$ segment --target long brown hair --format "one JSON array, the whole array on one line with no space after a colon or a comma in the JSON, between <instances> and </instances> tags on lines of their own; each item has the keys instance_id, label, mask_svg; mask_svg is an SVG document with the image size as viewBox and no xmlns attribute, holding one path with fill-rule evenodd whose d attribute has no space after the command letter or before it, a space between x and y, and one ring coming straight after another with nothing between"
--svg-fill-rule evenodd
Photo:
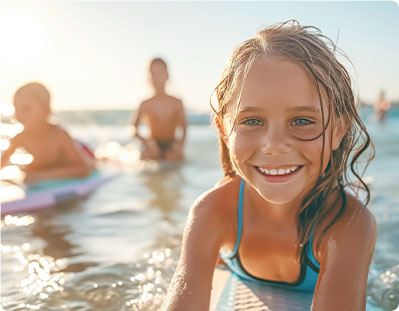
<instances>
[{"instance_id":1,"label":"long brown hair","mask_svg":"<svg viewBox=\"0 0 399 311\"><path fill-rule=\"evenodd\" d=\"M370 201L370 192L362 177L365 169L374 156L374 148L369 135L357 112L357 106L358 100L354 93L351 79L349 73L336 57L339 54L349 60L336 46L332 40L323 35L318 28L311 26L303 26L293 19L285 22L268 27L258 32L255 37L245 41L234 50L225 68L220 82L215 89L218 102L218 109L211 106L215 114L214 118L222 124L228 120L234 123L235 114L231 117L227 116L227 105L236 103L236 113L238 110L243 86L248 73L256 60L266 57L281 57L295 62L301 65L312 77L319 96L322 115L322 120L327 114L327 124L323 124L323 130L317 138L321 136L323 144L321 157L323 161L326 129L330 122L333 128L335 119L345 122L346 131L338 148L331 152L327 166L324 172L320 172L319 177L311 191L305 196L297 216L298 245L296 254L296 258L304 259L304 247L317 226L331 213L336 205L341 201L341 206L335 216L323 230L321 238L345 210L346 200L345 187L350 186L357 194L359 190L364 190L366 195L364 206ZM236 174L230 158L229 150L222 137L219 138L222 165L225 176L232 176ZM363 171L359 172L359 159L368 148L370 152ZM340 194L332 204L326 204L326 198L338 187ZM351 182L349 170L359 182ZM326 99L327 112L323 107L323 99ZM317 243L318 248L321 239Z\"/></svg>"}]
</instances>

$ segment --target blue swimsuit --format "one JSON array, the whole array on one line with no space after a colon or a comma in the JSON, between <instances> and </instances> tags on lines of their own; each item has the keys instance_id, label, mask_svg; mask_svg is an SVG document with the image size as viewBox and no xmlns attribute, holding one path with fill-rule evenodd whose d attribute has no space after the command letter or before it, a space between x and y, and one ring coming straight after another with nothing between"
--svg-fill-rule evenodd
<instances>
[{"instance_id":1,"label":"blue swimsuit","mask_svg":"<svg viewBox=\"0 0 399 311\"><path fill-rule=\"evenodd\" d=\"M312 238L311 236L305 250L306 254L305 263L307 264L302 264L299 279L293 283L274 281L262 279L251 275L245 270L240 261L238 249L239 248L242 230L242 220L243 200L244 180L242 180L240 185L238 215L238 232L235 246L231 254L227 254L222 251L220 253L223 260L233 273L245 280L255 282L259 284L268 284L273 285L273 284L296 290L307 291L314 292L319 273L320 266L314 256L312 248Z\"/></svg>"}]
</instances>

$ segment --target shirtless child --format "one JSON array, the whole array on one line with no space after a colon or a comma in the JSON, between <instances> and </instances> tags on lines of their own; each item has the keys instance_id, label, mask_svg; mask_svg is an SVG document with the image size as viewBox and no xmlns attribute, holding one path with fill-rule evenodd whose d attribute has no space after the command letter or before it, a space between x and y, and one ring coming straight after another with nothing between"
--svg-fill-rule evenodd
<instances>
[{"instance_id":1,"label":"shirtless child","mask_svg":"<svg viewBox=\"0 0 399 311\"><path fill-rule=\"evenodd\" d=\"M141 103L136 116L133 122L133 136L141 140L143 147L140 159L151 159L158 160L163 159L173 161L178 161L183 159L183 147L186 135L186 121L184 109L182 101L174 97L168 95L165 90L165 86L168 79L167 65L161 58L155 58L150 62L149 71L149 78L154 90L154 96L146 100ZM142 119L145 119L150 129L150 137L144 137L138 132L138 127ZM176 137L176 129L181 128L181 133L180 137Z\"/></svg>"},{"instance_id":2,"label":"shirtless child","mask_svg":"<svg viewBox=\"0 0 399 311\"><path fill-rule=\"evenodd\" d=\"M385 119L386 121L387 114L389 111L391 107L391 103L386 100L385 97L385 92L381 90L378 101L374 103L374 110L376 118L379 123L384 123Z\"/></svg>"},{"instance_id":3,"label":"shirtless child","mask_svg":"<svg viewBox=\"0 0 399 311\"><path fill-rule=\"evenodd\" d=\"M14 96L15 118L24 126L24 130L11 139L9 148L3 152L1 159L1 168L7 165L11 156L17 148L22 147L33 156L33 161L28 165L22 168L26 175L24 181L29 183L43 180L67 178L86 177L90 172L93 158L85 150L82 146L70 137L66 131L59 126L48 121L51 113L50 100L50 94L46 87L39 83L33 82L25 85L18 89Z\"/></svg>"}]
</instances>

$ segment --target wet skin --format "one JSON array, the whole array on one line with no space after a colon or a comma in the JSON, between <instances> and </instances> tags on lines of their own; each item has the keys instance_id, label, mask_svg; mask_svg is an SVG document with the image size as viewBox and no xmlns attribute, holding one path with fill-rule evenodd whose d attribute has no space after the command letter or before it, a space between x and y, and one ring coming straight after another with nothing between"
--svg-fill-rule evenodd
<instances>
[{"instance_id":1,"label":"wet skin","mask_svg":"<svg viewBox=\"0 0 399 311\"><path fill-rule=\"evenodd\" d=\"M18 95L15 99L14 103L15 111L15 117L24 127L23 131L10 140L10 146L2 155L1 165L3 167L7 165L10 158L17 148L22 147L33 156L33 161L28 165L22 168L25 172L25 182L35 182L47 179L54 179L76 177L83 177L88 175L94 163L67 133L67 132L57 125L48 122L51 111L49 106L39 102L30 96Z\"/></svg>"},{"instance_id":2,"label":"wet skin","mask_svg":"<svg viewBox=\"0 0 399 311\"><path fill-rule=\"evenodd\" d=\"M174 97L168 95L165 91L165 86L168 79L168 72L163 64L156 62L151 65L149 72L150 81L154 90L154 96L147 100L141 103L134 121L133 120L134 136L140 139L143 144L143 148L141 156L142 159L164 159L176 161L183 159L183 149L186 133L186 122L184 109L182 101ZM145 120L150 130L150 137L144 137L138 132L138 127L142 120ZM157 140L163 142L172 141L170 148L163 152L156 143ZM178 128L182 129L182 134L180 138L176 137L176 131Z\"/></svg>"},{"instance_id":3,"label":"wet skin","mask_svg":"<svg viewBox=\"0 0 399 311\"><path fill-rule=\"evenodd\" d=\"M227 109L227 117L217 123L220 133L229 149L231 159L238 176L226 178L199 198L194 204L188 217L183 238L182 254L164 306L166 310L208 310L213 272L220 248L229 253L234 249L237 233L238 190L241 177L245 180L243 208L243 229L239 251L241 261L246 270L253 275L264 279L294 283L299 277L300 265L295 259L297 236L296 216L303 198L314 185L318 177L325 170L331 152L338 147L342 136L345 132L341 126L327 127L324 148L321 137L310 141L300 141L297 136L313 132L302 129L316 122L321 122L320 103L315 87L307 73L299 64L281 59L267 58L255 63L249 73L244 85L241 103L235 117L236 106L232 105ZM314 235L313 249L321 267L312 305L312 311L353 310L364 310L368 270L376 238L376 224L373 215L354 197L348 194L346 210L337 222L321 237L321 233L338 211L341 204L335 205L328 217L319 225ZM276 171L296 167L293 171L279 176L270 174L272 170ZM327 199L326 205L330 206L339 195L335 190ZM320 238L320 246L316 249L316 241Z\"/></svg>"}]
</instances>

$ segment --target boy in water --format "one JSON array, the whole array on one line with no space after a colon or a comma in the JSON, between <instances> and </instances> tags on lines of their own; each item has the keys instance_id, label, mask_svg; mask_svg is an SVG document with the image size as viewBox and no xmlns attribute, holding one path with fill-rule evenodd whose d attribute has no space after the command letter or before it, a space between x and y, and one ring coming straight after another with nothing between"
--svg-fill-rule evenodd
<instances>
[{"instance_id":1,"label":"boy in water","mask_svg":"<svg viewBox=\"0 0 399 311\"><path fill-rule=\"evenodd\" d=\"M50 99L50 94L44 85L36 82L32 82L20 87L16 92L14 96L15 118L24 126L24 130L11 139L9 148L3 152L1 159L1 168L7 165L11 156L17 148L22 147L33 156L33 161L28 165L23 168L25 174L25 182L31 183L43 180L82 177L89 175L91 168L93 159L89 153L73 139L70 137L66 131L57 125L49 122L49 118L51 114Z\"/></svg>"},{"instance_id":2,"label":"boy in water","mask_svg":"<svg viewBox=\"0 0 399 311\"><path fill-rule=\"evenodd\" d=\"M391 104L385 98L385 92L381 90L378 101L374 103L374 109L377 121L380 123L384 123L384 122L391 107Z\"/></svg>"},{"instance_id":3,"label":"boy in water","mask_svg":"<svg viewBox=\"0 0 399 311\"><path fill-rule=\"evenodd\" d=\"M150 62L149 71L150 81L154 89L154 96L142 102L139 108L133 124L133 136L141 140L143 147L141 155L141 159L151 159L158 160L163 159L173 161L178 161L183 159L183 147L186 135L186 119L183 104L181 100L168 95L165 90L165 86L168 79L168 72L166 62L159 58L155 58ZM150 137L144 137L139 133L138 128L140 121L145 118L150 129ZM181 137L176 137L176 133L177 128L181 128Z\"/></svg>"}]
</instances>

